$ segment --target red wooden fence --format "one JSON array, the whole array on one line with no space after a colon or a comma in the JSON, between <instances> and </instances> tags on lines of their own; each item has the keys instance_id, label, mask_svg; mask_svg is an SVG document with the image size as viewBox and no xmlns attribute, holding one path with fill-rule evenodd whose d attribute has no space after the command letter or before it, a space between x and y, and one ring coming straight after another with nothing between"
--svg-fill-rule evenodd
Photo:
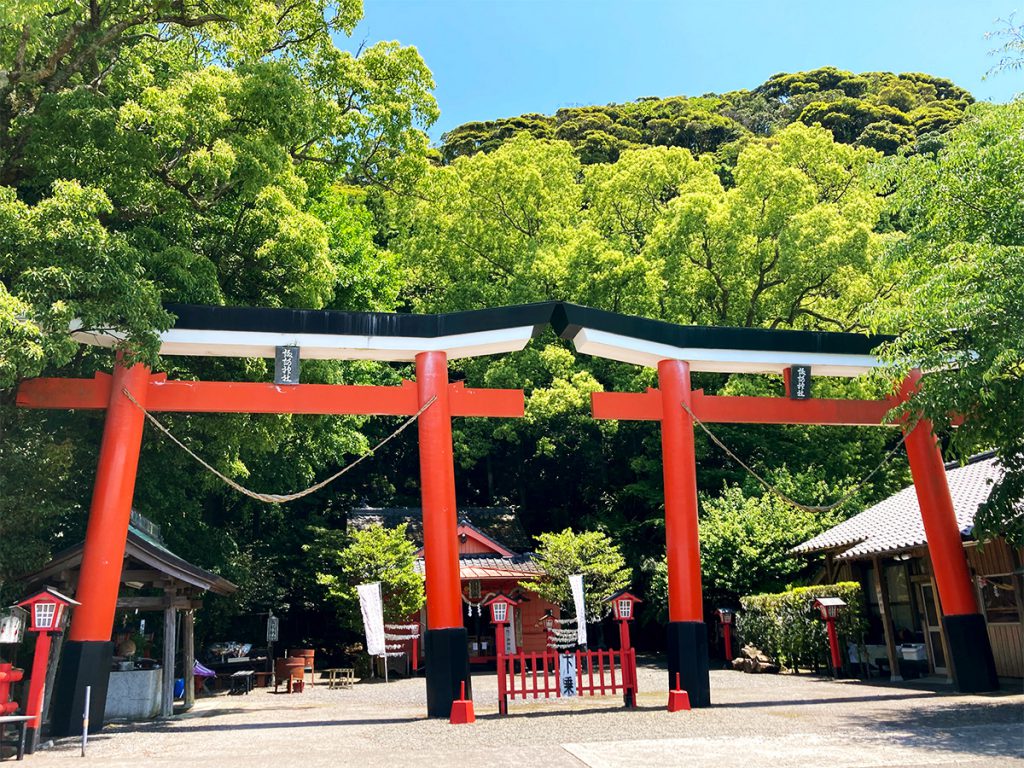
<instances>
[{"instance_id":1,"label":"red wooden fence","mask_svg":"<svg viewBox=\"0 0 1024 768\"><path fill-rule=\"evenodd\" d=\"M635 649L629 648L624 651L612 650L577 651L566 654L550 651L539 653L522 652L512 655L499 655L497 662L498 678L499 713L508 714L508 699L562 697L562 688L559 678L559 658L564 655L574 656L576 663L575 691L578 696L615 694L622 692L626 706L635 706L637 685Z\"/></svg>"}]
</instances>

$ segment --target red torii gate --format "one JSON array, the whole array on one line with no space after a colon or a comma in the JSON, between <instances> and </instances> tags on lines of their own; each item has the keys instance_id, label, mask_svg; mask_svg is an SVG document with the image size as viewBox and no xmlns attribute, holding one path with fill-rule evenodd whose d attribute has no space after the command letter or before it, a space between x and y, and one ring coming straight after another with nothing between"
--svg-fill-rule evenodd
<instances>
[{"instance_id":1,"label":"red torii gate","mask_svg":"<svg viewBox=\"0 0 1024 768\"><path fill-rule=\"evenodd\" d=\"M659 421L661 426L669 612L668 655L669 689L673 687L678 672L693 707L710 706L709 665L702 595L693 417L704 423L782 424L905 427L904 423L887 420L888 414L908 397L921 377L915 370L896 396L881 400L802 399L738 396L710 396L691 388L690 373L695 360L702 371L784 374L787 396L791 388L789 363L819 366L824 375L854 376L876 365L869 352L880 340L852 334L677 326L562 303L555 311L554 323L563 338L571 339L581 353L657 368L659 388L640 393L592 393L592 413L598 419ZM999 689L984 617L979 612L937 440L930 422L920 418L907 434L905 442L939 594L954 684L965 693Z\"/></svg>"},{"instance_id":2,"label":"red torii gate","mask_svg":"<svg viewBox=\"0 0 1024 768\"><path fill-rule=\"evenodd\" d=\"M337 415L413 415L430 402L418 420L426 580L427 627L426 635L428 715L446 718L463 682L470 688L467 634L462 621L451 417L520 417L524 411L523 390L473 389L448 381L446 344L464 357L522 348L534 334L533 312L519 313L514 329L495 321L491 311L458 313L446 329L443 316L398 316L373 313L338 313L340 327L308 329L311 319L318 322L328 313L187 307L171 306L180 313L177 327L163 334L162 351L177 354L272 356L275 343L308 343L318 357L415 360L417 381L394 386L370 386L191 381L172 381L139 363L127 368L118 359L112 375L97 373L93 379L38 378L20 384L16 405L28 408L107 410L76 598L83 604L74 613L55 690L52 729L55 735L79 734L86 686L92 686L91 723L101 725L112 649L111 636L145 418L142 410L205 413L283 413ZM420 323L409 332L398 326L426 319L438 321L425 330ZM273 329L238 330L239 324L266 325L268 315ZM109 346L114 340L97 336L82 340ZM209 326L221 322L228 330ZM352 329L353 317L361 327Z\"/></svg>"},{"instance_id":3,"label":"red torii gate","mask_svg":"<svg viewBox=\"0 0 1024 768\"><path fill-rule=\"evenodd\" d=\"M820 375L853 375L869 368L874 340L852 334L687 327L554 302L432 316L169 306L179 316L175 327L162 334L162 354L272 357L275 346L295 345L319 358L416 360L416 382L390 387L170 381L139 364L88 380L38 379L22 383L17 400L22 407L107 409L77 597L82 603L73 620L54 699L54 734L77 732L86 684L94 687L92 722L100 724L111 648L110 635L145 416L124 394L125 390L150 411L411 415L435 398L419 419L421 482L424 523L428 625L426 636L428 715L446 717L464 679L469 684L467 637L461 621L451 416L522 416L522 390L476 390L448 383L446 348L463 357L521 350L538 329L550 323L582 353L658 368L660 389L641 393L596 393L593 400L595 418L660 420L662 427L669 590L669 681L679 671L693 706L709 705L707 644L702 607L692 418L683 403L703 422L880 425L898 399L875 401L823 400L706 396L690 389L690 370L757 373L784 372L788 363L814 365ZM990 644L972 589L938 447L929 423L920 420L907 437L907 448L934 565L955 683L961 691L993 690L997 685ZM84 341L109 346L117 341L111 334L79 332Z\"/></svg>"}]
</instances>

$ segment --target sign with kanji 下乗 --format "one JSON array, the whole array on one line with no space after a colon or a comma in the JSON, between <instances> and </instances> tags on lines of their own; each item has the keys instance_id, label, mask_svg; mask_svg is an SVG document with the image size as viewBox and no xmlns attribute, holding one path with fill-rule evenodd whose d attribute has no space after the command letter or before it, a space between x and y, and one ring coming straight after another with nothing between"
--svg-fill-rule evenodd
<instances>
[{"instance_id":1,"label":"sign with kanji \u4e0b\u4e57","mask_svg":"<svg viewBox=\"0 0 1024 768\"><path fill-rule=\"evenodd\" d=\"M300 348L296 346L277 346L275 357L275 385L298 385L300 381Z\"/></svg>"},{"instance_id":2,"label":"sign with kanji \u4e0b\u4e57","mask_svg":"<svg viewBox=\"0 0 1024 768\"><path fill-rule=\"evenodd\" d=\"M563 654L559 656L559 681L560 695L563 697L574 697L578 695L577 688L577 665L575 655Z\"/></svg>"}]
</instances>

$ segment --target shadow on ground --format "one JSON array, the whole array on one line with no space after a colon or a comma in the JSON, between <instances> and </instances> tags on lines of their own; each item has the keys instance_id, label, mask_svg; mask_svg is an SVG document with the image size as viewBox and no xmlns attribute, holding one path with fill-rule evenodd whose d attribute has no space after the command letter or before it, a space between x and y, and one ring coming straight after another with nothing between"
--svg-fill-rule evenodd
<instances>
[{"instance_id":1,"label":"shadow on ground","mask_svg":"<svg viewBox=\"0 0 1024 768\"><path fill-rule=\"evenodd\" d=\"M917 709L876 714L867 718L853 720L852 724L869 729L903 746L987 756L1024 758L1024 702L990 700L982 702L952 702L948 705L925 710Z\"/></svg>"},{"instance_id":2,"label":"shadow on ground","mask_svg":"<svg viewBox=\"0 0 1024 768\"><path fill-rule=\"evenodd\" d=\"M897 701L920 699L933 699L935 694L927 693L918 694L872 694L861 696L847 696L812 698L787 698L772 700L738 702L726 704L712 704L712 709L737 709L783 707L815 705L842 704L862 702Z\"/></svg>"},{"instance_id":3,"label":"shadow on ground","mask_svg":"<svg viewBox=\"0 0 1024 768\"><path fill-rule=\"evenodd\" d=\"M319 728L326 727L380 725L410 723L416 722L424 718L407 717L409 718L378 718L335 720L313 720L280 722L213 724L169 723L162 723L146 728L147 732L189 733L202 732L261 730L304 728Z\"/></svg>"}]
</instances>

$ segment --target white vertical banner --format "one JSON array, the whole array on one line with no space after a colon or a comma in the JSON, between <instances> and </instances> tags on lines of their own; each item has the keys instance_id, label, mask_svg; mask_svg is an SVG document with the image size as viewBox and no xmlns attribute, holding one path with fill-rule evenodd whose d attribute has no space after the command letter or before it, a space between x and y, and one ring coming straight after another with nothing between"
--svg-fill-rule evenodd
<instances>
[{"instance_id":1,"label":"white vertical banner","mask_svg":"<svg viewBox=\"0 0 1024 768\"><path fill-rule=\"evenodd\" d=\"M378 656L386 653L382 598L380 581L357 586L366 639L366 649L368 654L372 656Z\"/></svg>"},{"instance_id":2,"label":"white vertical banner","mask_svg":"<svg viewBox=\"0 0 1024 768\"><path fill-rule=\"evenodd\" d=\"M505 655L513 655L517 653L516 630L516 622L517 614L513 606L509 606L507 615L508 623L504 628L505 638Z\"/></svg>"},{"instance_id":3,"label":"white vertical banner","mask_svg":"<svg viewBox=\"0 0 1024 768\"><path fill-rule=\"evenodd\" d=\"M587 645L587 626L586 622L583 578L582 574L569 575L569 580L574 602L577 620L577 641L579 645Z\"/></svg>"}]
</instances>

